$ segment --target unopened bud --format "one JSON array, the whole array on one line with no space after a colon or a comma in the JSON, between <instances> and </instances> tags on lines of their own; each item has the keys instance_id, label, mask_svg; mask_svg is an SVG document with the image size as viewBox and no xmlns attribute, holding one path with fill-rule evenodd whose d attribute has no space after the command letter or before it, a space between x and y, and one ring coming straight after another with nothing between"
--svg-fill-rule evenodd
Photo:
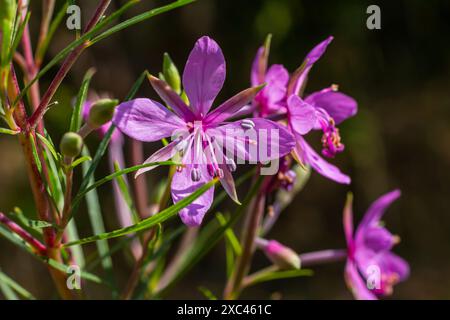
<instances>
[{"instance_id":1,"label":"unopened bud","mask_svg":"<svg viewBox=\"0 0 450 320\"><path fill-rule=\"evenodd\" d=\"M176 66L171 59L168 53L164 53L163 64L163 76L166 82L177 94L181 94L181 84L180 75L178 70Z\"/></svg>"},{"instance_id":2,"label":"unopened bud","mask_svg":"<svg viewBox=\"0 0 450 320\"><path fill-rule=\"evenodd\" d=\"M68 157L72 157L72 158L77 156L81 153L83 145L83 138L78 134L74 132L66 132L62 138L60 145L60 150L63 155Z\"/></svg>"},{"instance_id":3,"label":"unopened bud","mask_svg":"<svg viewBox=\"0 0 450 320\"><path fill-rule=\"evenodd\" d=\"M281 269L300 269L300 259L297 253L291 249L274 240L269 240L263 249L267 257L277 266Z\"/></svg>"},{"instance_id":4,"label":"unopened bud","mask_svg":"<svg viewBox=\"0 0 450 320\"><path fill-rule=\"evenodd\" d=\"M100 99L95 102L92 106L89 113L88 120L88 124L94 129L98 128L112 120L114 113L115 108L118 104L118 99Z\"/></svg>"}]
</instances>

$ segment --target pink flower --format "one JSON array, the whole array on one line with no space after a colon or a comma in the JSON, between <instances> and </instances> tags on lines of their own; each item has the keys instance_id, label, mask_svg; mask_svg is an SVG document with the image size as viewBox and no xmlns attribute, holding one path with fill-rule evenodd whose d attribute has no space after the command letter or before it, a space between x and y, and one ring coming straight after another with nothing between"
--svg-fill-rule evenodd
<instances>
[{"instance_id":1,"label":"pink flower","mask_svg":"<svg viewBox=\"0 0 450 320\"><path fill-rule=\"evenodd\" d=\"M304 136L312 130L321 130L323 134L322 139L322 155L331 158L344 150L344 145L341 141L337 125L346 119L357 114L357 104L355 100L348 96L337 91L337 87L333 86L311 94L302 99L300 96L305 86L308 74L314 64L322 55L333 38L330 36L310 51L300 68L295 71L290 78L288 71L281 65L271 65L266 72L268 53L268 45L260 47L253 63L251 75L251 84L256 85L264 82L268 84L258 93L253 102L254 113L264 116L287 113L289 128L296 138L296 144L295 153L296 157L301 163L308 164L320 174L339 183L350 184L350 178L333 165L324 160L305 140Z\"/></svg>"},{"instance_id":2,"label":"pink flower","mask_svg":"<svg viewBox=\"0 0 450 320\"><path fill-rule=\"evenodd\" d=\"M366 300L372 300L378 297L392 294L393 286L399 282L405 280L409 274L409 266L407 262L400 257L391 252L392 247L399 241L398 237L391 234L380 222L386 208L394 201L400 197L400 190L395 190L382 196L370 206L354 234L353 232L353 224L352 203L348 200L344 212L343 221L348 250L348 256L345 271L345 277L348 286L357 299Z\"/></svg>"},{"instance_id":3,"label":"pink flower","mask_svg":"<svg viewBox=\"0 0 450 320\"><path fill-rule=\"evenodd\" d=\"M152 155L145 163L172 159L178 152L182 157L182 164L173 177L171 188L173 201L177 202L189 195L216 176L232 199L238 202L232 173L236 168L236 162L222 151L230 140L238 140L238 155L245 160L263 162L284 156L292 150L295 144L292 134L284 127L274 122L259 118L246 119L232 122L226 122L252 100L261 87L253 87L239 93L210 112L210 109L225 80L225 61L221 50L217 43L208 37L202 37L196 43L188 58L183 75L183 86L190 103L188 105L164 82L152 76L149 77L150 83L161 98L172 110L155 101L147 99L136 99L120 104L117 108L113 123L125 134L137 140L149 142L168 137L175 137L172 142ZM212 204L214 191L211 187L210 189L188 206L180 211L181 221L190 226L200 225L205 214ZM280 139L263 141L268 148L276 144L277 153L270 153L265 156L250 154L248 144L260 145L259 135L254 140L236 136L229 136L226 132L250 130L258 132L265 131L270 135L276 131ZM146 168L138 171L138 175L153 168Z\"/></svg>"}]
</instances>

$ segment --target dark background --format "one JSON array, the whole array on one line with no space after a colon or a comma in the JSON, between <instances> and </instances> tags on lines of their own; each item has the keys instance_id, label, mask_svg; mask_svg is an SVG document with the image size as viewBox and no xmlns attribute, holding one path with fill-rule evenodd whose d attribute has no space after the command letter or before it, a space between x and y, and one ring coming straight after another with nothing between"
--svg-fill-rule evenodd
<instances>
[{"instance_id":1,"label":"dark background","mask_svg":"<svg viewBox=\"0 0 450 320\"><path fill-rule=\"evenodd\" d=\"M382 194L396 188L402 189L402 197L388 211L385 220L390 230L403 239L395 250L411 264L411 276L407 281L395 287L393 298L406 299L450 299L450 222L448 198L450 191L450 125L450 69L450 1L388 1L384 2L346 1L295 1L283 0L239 1L201 0L184 8L164 14L112 36L86 51L60 89L56 98L61 104L46 115L47 126L57 142L69 125L70 100L76 94L86 69L95 65L97 72L92 82L92 88L122 99L139 74L146 69L153 73L160 72L163 52L169 52L181 71L195 40L203 35L209 35L219 43L227 60L227 79L218 102L249 86L249 71L254 54L268 32L273 34L270 62L283 64L291 71L298 67L309 50L329 35L336 37L325 54L312 70L306 92L313 92L336 82L342 91L354 97L359 103L358 115L341 126L341 133L347 150L334 161L343 171L350 174L353 180L350 186L339 185L314 173L306 187L283 214L270 236L300 252L345 247L340 214L348 190L355 194L355 219L359 220L372 201ZM343 280L343 262L330 265L316 268L314 277L271 282L245 291L242 298L329 299L351 299ZM4 211L11 210L16 204L33 217L33 205L20 149L15 138L2 135L0 139L0 208ZM53 287L44 266L0 238L0 265L3 270L39 297L52 298ZM222 293L225 278L224 267L224 248L222 242L172 293L171 298L203 298L196 288L201 284L217 294ZM108 230L118 227L111 204L111 188L105 187L100 190ZM378 4L381 8L382 30L367 30L366 25L368 4ZM75 36L62 25L50 49L49 57L54 55ZM117 276L123 283L131 268L119 253L114 260L118 267ZM166 2L144 1L127 13L127 17ZM82 236L92 235L85 212L80 212L78 224ZM79 1L85 23L93 10L95 1ZM36 38L40 5L33 1L32 35ZM89 290L92 297L103 298L109 297L104 289L90 285ZM156 98L155 93L145 84L138 95ZM266 259L259 253L254 267L267 265ZM47 87L55 68L43 79L42 88ZM159 179L158 172L147 177L152 183ZM107 173L106 160L97 177ZM153 144L145 151L149 154L159 145ZM318 139L310 141L319 149ZM227 208L234 208L233 204L227 202ZM117 7L121 2L116 0L113 7ZM241 198L247 190L240 190ZM89 143L96 144L94 136Z\"/></svg>"}]
</instances>

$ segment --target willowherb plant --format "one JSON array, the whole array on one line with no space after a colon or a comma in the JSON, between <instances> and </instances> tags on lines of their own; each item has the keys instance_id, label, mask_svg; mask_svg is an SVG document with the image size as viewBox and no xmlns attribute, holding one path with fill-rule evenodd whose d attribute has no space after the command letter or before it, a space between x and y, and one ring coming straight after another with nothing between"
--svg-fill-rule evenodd
<instances>
[{"instance_id":1,"label":"willowherb plant","mask_svg":"<svg viewBox=\"0 0 450 320\"><path fill-rule=\"evenodd\" d=\"M55 144L46 129L45 112L58 106L53 96L84 50L119 31L164 12L186 5L194 0L179 0L118 23L114 21L137 2L132 0L113 13L106 14L110 1L100 0L91 18L77 38L45 64L46 51L58 26L62 21L70 0L56 6L55 0L44 0L39 37L34 51L31 45L29 26L30 11L27 0L0 0L0 80L0 113L3 123L0 133L16 136L23 152L36 212L23 214L18 207L11 212L0 213L0 234L47 265L61 299L85 299L84 281L91 281L110 288L112 298L133 299L163 298L222 238L226 244L227 271L222 299L237 299L245 288L265 281L310 275L312 271L304 268L347 259L344 278L357 299L373 299L391 293L393 285L409 276L408 264L390 251L399 238L388 232L379 222L385 208L401 194L395 190L376 201L353 233L350 195L344 210L343 221L348 248L299 254L280 242L266 238L281 213L307 182L311 168L328 179L344 184L350 184L350 178L320 156L303 137L313 130L322 130L322 155L331 158L345 150L337 125L357 113L357 103L334 85L303 97L308 74L334 38L329 37L311 50L298 69L291 74L280 64L268 66L270 35L258 50L250 72L251 86L213 108L213 104L225 81L226 66L222 50L214 40L206 36L199 38L189 55L182 76L168 54L164 55L162 72L157 77L144 70L123 100L97 95L90 87L93 69L87 71L74 102L71 120L59 144ZM106 232L102 215L102 204L96 190L106 183L112 183L116 217L122 228ZM131 253L133 269L124 288L117 287L111 256L117 252ZM0 271L0 289L6 298L34 298L27 290ZM79 239L76 224L79 206L85 200L94 236ZM168 177L158 186L147 186L144 176L163 166L168 167ZM250 273L254 250L262 250L268 258L269 267ZM160 97L159 102L134 96L146 79ZM59 63L59 69L47 89L41 93L40 78ZM163 147L143 161L142 142L162 143ZM123 149L125 138L132 144L132 166L127 168ZM107 161L111 173L95 181L96 170L101 161ZM227 196L236 202L223 215L216 208ZM86 259L82 245L96 243L96 256ZM251 188L240 196L235 187L251 179ZM85 140L98 138L102 139L96 150L88 150ZM238 166L246 163L254 166L250 169L237 177ZM242 219L242 237L235 236L234 225ZM103 268L103 278L91 272L98 264ZM166 224L178 214L182 222ZM203 289L207 297L216 298L209 290ZM80 185L75 184L74 175L80 175ZM214 190L219 181L224 190ZM203 219L208 211L211 218Z\"/></svg>"}]
</instances>

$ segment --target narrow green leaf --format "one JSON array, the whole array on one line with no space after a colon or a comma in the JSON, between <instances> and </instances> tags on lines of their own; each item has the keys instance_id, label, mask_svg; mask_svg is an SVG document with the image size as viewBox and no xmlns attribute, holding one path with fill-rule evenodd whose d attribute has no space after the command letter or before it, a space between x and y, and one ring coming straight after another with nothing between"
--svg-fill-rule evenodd
<instances>
[{"instance_id":1,"label":"narrow green leaf","mask_svg":"<svg viewBox=\"0 0 450 320\"><path fill-rule=\"evenodd\" d=\"M71 266L65 265L52 259L41 257L42 262L43 261L54 268L61 271L65 273L67 273L70 267ZM109 285L109 283L101 279L101 278L94 274L81 270L80 269L81 273L80 275L83 279L99 284L105 284Z\"/></svg>"},{"instance_id":2,"label":"narrow green leaf","mask_svg":"<svg viewBox=\"0 0 450 320\"><path fill-rule=\"evenodd\" d=\"M2 225L0 225L0 234L4 237L9 241L18 247L34 255L33 252L32 248L23 240L16 234L11 232L10 230L6 228Z\"/></svg>"},{"instance_id":3,"label":"narrow green leaf","mask_svg":"<svg viewBox=\"0 0 450 320\"><path fill-rule=\"evenodd\" d=\"M10 43L12 35L12 31L11 29L12 25L12 21L5 19L0 20L0 21L2 33L2 44L0 56L1 62L1 68L5 68L8 65L9 61L7 60L8 54L10 47Z\"/></svg>"},{"instance_id":4,"label":"narrow green leaf","mask_svg":"<svg viewBox=\"0 0 450 320\"><path fill-rule=\"evenodd\" d=\"M77 211L78 207L78 203L81 199L84 194L86 194L86 190L88 187L90 182L90 178L95 171L101 159L105 153L112 135L116 127L112 124L102 140L99 145L89 168L87 172L84 174L83 179L78 192L74 199L71 212L71 217Z\"/></svg>"},{"instance_id":5,"label":"narrow green leaf","mask_svg":"<svg viewBox=\"0 0 450 320\"><path fill-rule=\"evenodd\" d=\"M127 205L130 211L132 220L136 223L139 221L139 215L136 208L134 204L134 202L129 191L129 188L125 179L123 176L118 176L116 180L123 199ZM121 169L117 160L114 164L114 166L115 172L119 172Z\"/></svg>"},{"instance_id":6,"label":"narrow green leaf","mask_svg":"<svg viewBox=\"0 0 450 320\"><path fill-rule=\"evenodd\" d=\"M226 270L227 278L231 276L233 272L235 264L235 257L240 255L242 250L239 241L235 235L233 230L230 228L228 228L225 233L226 241L225 239L226 265ZM227 218L219 212L216 213L216 217L219 222L221 226L225 226L227 222Z\"/></svg>"},{"instance_id":7,"label":"narrow green leaf","mask_svg":"<svg viewBox=\"0 0 450 320\"><path fill-rule=\"evenodd\" d=\"M48 64L44 66L38 74L23 88L13 104L16 105L18 101L20 101L27 92L32 85L45 74L75 48L92 38L97 32L105 27L121 15L133 5L139 2L135 0L131 0L109 16L104 19L97 24L92 30L84 34L71 43L58 53Z\"/></svg>"},{"instance_id":8,"label":"narrow green leaf","mask_svg":"<svg viewBox=\"0 0 450 320\"><path fill-rule=\"evenodd\" d=\"M106 31L95 37L91 41L92 45L93 44L113 34L126 28L146 20L160 14L194 2L196 0L178 0L167 5L148 11L126 20L112 27Z\"/></svg>"},{"instance_id":9,"label":"narrow green leaf","mask_svg":"<svg viewBox=\"0 0 450 320\"><path fill-rule=\"evenodd\" d=\"M52 154L54 159L58 161L61 157L59 153L57 152L53 143L49 140L40 134L38 133L36 133L37 137L41 140L51 153Z\"/></svg>"},{"instance_id":10,"label":"narrow green leaf","mask_svg":"<svg viewBox=\"0 0 450 320\"><path fill-rule=\"evenodd\" d=\"M134 298L137 299L142 299L151 297L153 292L156 288L162 275L163 275L165 266L166 256L172 246L173 242L186 230L186 225L180 225L174 230L167 230L162 237L161 243L158 246L157 250L152 254L147 256L143 264L142 269L145 270L150 263L155 264L155 267L151 273L145 278L141 284L137 289Z\"/></svg>"},{"instance_id":11,"label":"narrow green leaf","mask_svg":"<svg viewBox=\"0 0 450 320\"><path fill-rule=\"evenodd\" d=\"M93 189L86 194L86 201L88 212L89 217L92 228L95 234L100 234L105 233L105 228L102 214L97 192ZM111 257L107 257L101 260L102 268L103 268L107 276L108 281L113 284L115 289L113 294L117 293L114 283L113 266ZM100 255L102 256L108 253L110 249L107 240L100 240L96 242L97 249ZM88 164L83 162L83 173L86 173L88 169ZM83 151L84 157L89 157L89 153L86 147ZM89 182L94 183L94 179L92 175Z\"/></svg>"},{"instance_id":12,"label":"narrow green leaf","mask_svg":"<svg viewBox=\"0 0 450 320\"><path fill-rule=\"evenodd\" d=\"M128 91L126 98L125 96L125 101L127 101L133 99L133 98L139 89L143 82L146 78L148 74L148 71L146 70L141 73L141 74L133 85L129 92Z\"/></svg>"},{"instance_id":13,"label":"narrow green leaf","mask_svg":"<svg viewBox=\"0 0 450 320\"><path fill-rule=\"evenodd\" d=\"M228 228L225 233L225 235L232 248L234 253L239 256L240 255L242 251L240 243L234 232L231 228ZM224 215L222 215L219 211L217 214L216 212L216 217L219 222L221 226L225 226L227 224L227 220Z\"/></svg>"},{"instance_id":14,"label":"narrow green leaf","mask_svg":"<svg viewBox=\"0 0 450 320\"><path fill-rule=\"evenodd\" d=\"M39 158L35 139L33 135L34 134L29 134L29 138L31 142L32 149L32 153L34 160L35 160L38 171L45 186L45 191L49 197L53 206L58 209L55 198L53 196L52 190L48 184L47 179L43 173L42 170L42 164L40 158ZM44 157L44 161L47 160L48 162L50 157L46 157L46 156L45 152L43 156Z\"/></svg>"},{"instance_id":15,"label":"narrow green leaf","mask_svg":"<svg viewBox=\"0 0 450 320\"><path fill-rule=\"evenodd\" d=\"M3 295L6 300L19 300L19 298L16 293L7 283L2 275L1 271L0 273L0 291Z\"/></svg>"},{"instance_id":16,"label":"narrow green leaf","mask_svg":"<svg viewBox=\"0 0 450 320\"><path fill-rule=\"evenodd\" d=\"M35 254L30 246L18 236L7 229L0 224L0 235L2 235L8 240L30 254L35 258L63 272L67 272L69 266L60 263L54 260L49 259L45 257L39 256ZM103 280L96 275L81 270L81 277L85 279L96 283L109 285L109 283Z\"/></svg>"},{"instance_id":17,"label":"narrow green leaf","mask_svg":"<svg viewBox=\"0 0 450 320\"><path fill-rule=\"evenodd\" d=\"M238 178L235 183L236 187L240 186L243 183L249 179L255 176L255 169L252 169L247 172ZM227 198L228 194L225 190L222 190L215 198L212 205L209 211L213 211L223 200Z\"/></svg>"},{"instance_id":18,"label":"narrow green leaf","mask_svg":"<svg viewBox=\"0 0 450 320\"><path fill-rule=\"evenodd\" d=\"M175 204L164 210L134 225L116 230L108 233L99 234L94 236L82 239L78 241L65 244L66 247L78 244L84 244L92 242L99 240L108 239L119 237L125 235L142 231L150 228L160 223L161 223L174 216L183 208L184 208L190 204L204 193L216 183L217 183L217 179L214 179L199 188L194 192L190 195L181 200Z\"/></svg>"},{"instance_id":19,"label":"narrow green leaf","mask_svg":"<svg viewBox=\"0 0 450 320\"><path fill-rule=\"evenodd\" d=\"M254 196L258 191L262 181L262 177L260 175L257 181L253 185L247 194L241 205L231 217L224 226L217 226L217 222L214 220L208 223L193 244L192 247L187 250L185 256L181 257L182 261L179 266L179 269L175 272L173 277L164 288L159 288L159 291L155 295L159 297L163 296L199 261L215 246L225 233L227 229L231 228L243 213L246 208Z\"/></svg>"},{"instance_id":20,"label":"narrow green leaf","mask_svg":"<svg viewBox=\"0 0 450 320\"><path fill-rule=\"evenodd\" d=\"M209 300L218 300L217 296L214 295L208 288L201 286L197 289Z\"/></svg>"},{"instance_id":21,"label":"narrow green leaf","mask_svg":"<svg viewBox=\"0 0 450 320\"><path fill-rule=\"evenodd\" d=\"M33 157L38 169L39 173L43 174L42 173L42 164L38 155L36 144L36 142L33 135L31 134L29 134L29 138L31 142L32 149L32 153Z\"/></svg>"},{"instance_id":22,"label":"narrow green leaf","mask_svg":"<svg viewBox=\"0 0 450 320\"><path fill-rule=\"evenodd\" d=\"M90 166L89 169L84 176L79 190L77 195L75 199L82 193L85 191L89 184L89 180L90 176L94 173L101 159L106 151L112 135L115 129L115 125L111 124L110 128L107 131L98 147ZM125 101L132 99L143 82L146 77L147 71L144 71L133 85L126 97ZM78 204L74 203L72 207L71 216L76 212L78 208Z\"/></svg>"},{"instance_id":23,"label":"narrow green leaf","mask_svg":"<svg viewBox=\"0 0 450 320\"><path fill-rule=\"evenodd\" d=\"M15 281L0 270L0 287L1 287L4 294L7 295L4 290L4 287L9 287L5 290L9 292L10 296L11 297L7 297L8 300L17 300L18 298L15 294L14 292L15 291L16 292L24 298L26 299L33 300L35 299L35 297ZM11 292L11 291L7 290L10 289L15 290L13 291Z\"/></svg>"},{"instance_id":24,"label":"narrow green leaf","mask_svg":"<svg viewBox=\"0 0 450 320\"><path fill-rule=\"evenodd\" d=\"M162 162L158 162L150 163L129 167L111 174L91 184L76 196L73 201L73 206L77 205L81 198L85 195L90 191L95 189L104 184L118 177L119 176L133 172L143 168L154 166L175 165L180 165L172 161L164 161ZM88 174L86 172L85 176Z\"/></svg>"},{"instance_id":25,"label":"narrow green leaf","mask_svg":"<svg viewBox=\"0 0 450 320\"><path fill-rule=\"evenodd\" d=\"M86 73L83 79L80 90L78 93L75 105L72 113L70 125L70 132L76 132L80 129L82 122L82 107L86 99L90 82L96 70L90 67Z\"/></svg>"},{"instance_id":26,"label":"narrow green leaf","mask_svg":"<svg viewBox=\"0 0 450 320\"><path fill-rule=\"evenodd\" d=\"M63 207L64 201L64 195L61 181L64 181L64 177L61 173L61 169L56 163L54 157L50 156L51 152L49 151L43 153L49 169L48 171L51 197L53 200L58 213L60 213ZM46 139L50 142L52 140Z\"/></svg>"},{"instance_id":27,"label":"narrow green leaf","mask_svg":"<svg viewBox=\"0 0 450 320\"><path fill-rule=\"evenodd\" d=\"M10 49L7 60L9 62L11 62L13 55L17 48L22 38L22 36L25 26L27 25L31 15L31 12L27 12L27 13L23 21L15 32L13 36L13 42Z\"/></svg>"},{"instance_id":28,"label":"narrow green leaf","mask_svg":"<svg viewBox=\"0 0 450 320\"><path fill-rule=\"evenodd\" d=\"M70 241L75 241L79 240L79 235L75 220L73 218L68 224L67 229L66 227L67 240ZM84 254L82 246L73 246L71 249L73 256L74 260L81 268L85 267L85 261Z\"/></svg>"},{"instance_id":29,"label":"narrow green leaf","mask_svg":"<svg viewBox=\"0 0 450 320\"><path fill-rule=\"evenodd\" d=\"M173 242L181 236L186 229L186 225L180 225L174 230L166 231L162 241L161 240L161 244L154 254L148 256L145 261L143 265L144 266L145 266L152 261L157 260L163 257L169 250Z\"/></svg>"},{"instance_id":30,"label":"narrow green leaf","mask_svg":"<svg viewBox=\"0 0 450 320\"><path fill-rule=\"evenodd\" d=\"M60 9L51 23L46 36L43 42L37 47L35 57L36 55L36 60L41 60L44 56L47 50L49 44L59 26L63 19L66 15L67 8L69 4L67 0L61 7Z\"/></svg>"},{"instance_id":31,"label":"narrow green leaf","mask_svg":"<svg viewBox=\"0 0 450 320\"><path fill-rule=\"evenodd\" d=\"M19 133L21 132L19 131L17 131L5 128L0 128L0 134L16 135Z\"/></svg>"},{"instance_id":32,"label":"narrow green leaf","mask_svg":"<svg viewBox=\"0 0 450 320\"><path fill-rule=\"evenodd\" d=\"M52 224L46 221L36 220L30 219L25 216L21 210L17 207L15 208L14 209L14 217L10 217L19 220L21 225L30 228L35 229L39 229L47 227L53 226Z\"/></svg>"},{"instance_id":33,"label":"narrow green leaf","mask_svg":"<svg viewBox=\"0 0 450 320\"><path fill-rule=\"evenodd\" d=\"M83 156L73 161L69 168L71 171L79 165L87 161L92 161L92 158L89 156Z\"/></svg>"},{"instance_id":34,"label":"narrow green leaf","mask_svg":"<svg viewBox=\"0 0 450 320\"><path fill-rule=\"evenodd\" d=\"M311 276L313 275L313 271L308 269L301 269L299 270L275 271L262 274L252 279L251 283L250 283L246 286L250 286L264 282L272 281L275 280L293 278L305 276Z\"/></svg>"}]
</instances>

